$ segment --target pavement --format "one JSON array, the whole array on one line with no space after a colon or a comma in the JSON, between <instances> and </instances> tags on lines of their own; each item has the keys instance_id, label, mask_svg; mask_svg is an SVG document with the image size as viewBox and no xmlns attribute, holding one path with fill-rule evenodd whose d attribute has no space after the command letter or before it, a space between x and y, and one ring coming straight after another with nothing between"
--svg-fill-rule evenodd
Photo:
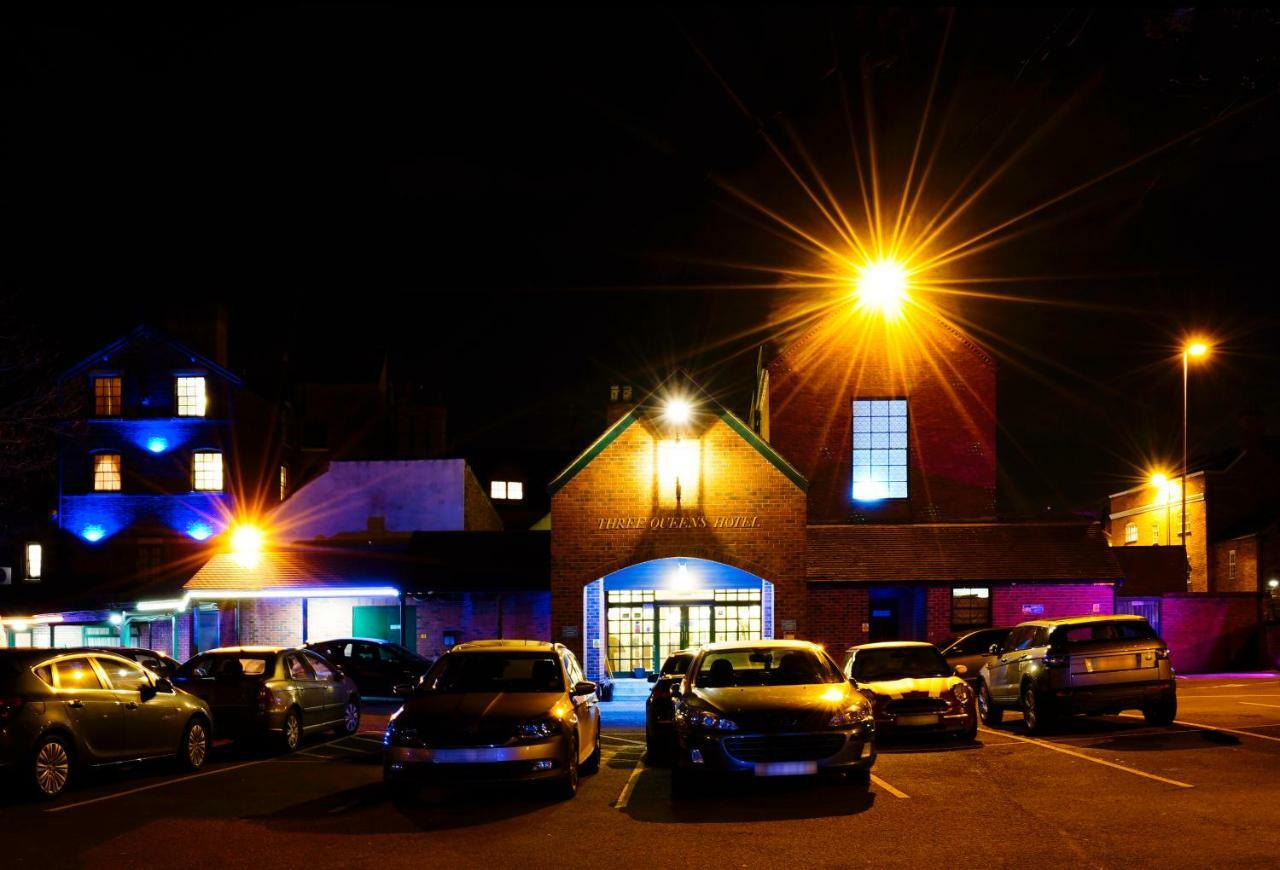
<instances>
[{"instance_id":1,"label":"pavement","mask_svg":"<svg viewBox=\"0 0 1280 870\"><path fill-rule=\"evenodd\" d=\"M252 756L223 745L203 772L182 776L166 763L87 776L57 804L30 803L8 792L0 795L0 853L6 866L131 866L145 861L211 867L269 863L270 867L557 866L924 866L967 864L1037 866L1275 866L1280 850L1280 674L1199 677L1179 680L1179 722L1168 728L1150 728L1137 714L1075 720L1046 738L1028 738L1016 713L971 743L910 741L882 747L869 792L840 782L778 779L734 783L695 800L670 801L670 771L644 764L643 729L634 723L634 710L608 707L602 771L585 779L575 800L559 803L519 788L426 792L415 802L392 802L381 787L380 736L391 707L367 711L359 734L347 738L317 737L290 756Z\"/></svg>"}]
</instances>

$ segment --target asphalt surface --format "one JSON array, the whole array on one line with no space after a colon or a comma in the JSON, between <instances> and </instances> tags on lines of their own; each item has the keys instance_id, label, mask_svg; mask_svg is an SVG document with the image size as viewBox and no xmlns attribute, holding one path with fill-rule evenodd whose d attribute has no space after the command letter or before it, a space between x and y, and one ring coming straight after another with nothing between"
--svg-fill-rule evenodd
<instances>
[{"instance_id":1,"label":"asphalt surface","mask_svg":"<svg viewBox=\"0 0 1280 870\"><path fill-rule=\"evenodd\" d=\"M1179 724L1150 729L1138 715L1079 720L1044 739L1028 739L1015 713L998 729L982 729L975 744L908 742L882 748L869 793L839 782L777 779L739 783L691 801L671 801L669 771L643 764L643 732L629 726L627 715L612 715L601 772L585 779L575 800L560 803L517 789L425 793L413 803L392 802L381 787L380 734L390 708L367 712L359 735L340 739L319 735L290 757L244 755L222 746L204 772L183 776L164 764L88 776L56 804L34 804L6 792L0 799L0 853L6 866L134 866L145 861L170 866L351 867L488 866L931 866L967 864L1039 866L1275 866L1280 859L1280 677L1220 676L1179 680Z\"/></svg>"}]
</instances>

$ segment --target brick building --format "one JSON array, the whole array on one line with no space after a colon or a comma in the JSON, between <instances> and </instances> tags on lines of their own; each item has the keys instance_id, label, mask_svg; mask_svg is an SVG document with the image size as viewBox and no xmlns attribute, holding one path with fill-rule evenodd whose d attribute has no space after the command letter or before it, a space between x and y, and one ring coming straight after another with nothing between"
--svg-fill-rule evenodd
<instances>
[{"instance_id":1,"label":"brick building","mask_svg":"<svg viewBox=\"0 0 1280 870\"><path fill-rule=\"evenodd\" d=\"M853 309L828 316L761 367L747 422L732 414L682 373L636 401L551 484L551 623L553 638L577 648L592 674L652 671L673 648L715 640L760 637L801 637L821 641L833 650L874 639L939 639L964 628L1013 623L1029 617L1112 612L1120 571L1096 523L1003 523L996 518L995 363L974 341L925 314L894 322Z\"/></svg>"}]
</instances>

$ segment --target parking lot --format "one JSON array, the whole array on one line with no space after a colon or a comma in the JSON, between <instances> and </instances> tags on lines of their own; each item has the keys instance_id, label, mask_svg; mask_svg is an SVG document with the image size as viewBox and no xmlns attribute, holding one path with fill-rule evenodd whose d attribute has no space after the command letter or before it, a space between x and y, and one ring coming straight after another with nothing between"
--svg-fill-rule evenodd
<instances>
[{"instance_id":1,"label":"parking lot","mask_svg":"<svg viewBox=\"0 0 1280 870\"><path fill-rule=\"evenodd\" d=\"M608 728L601 772L585 779L576 800L559 804L519 790L430 793L409 804L394 804L382 791L379 736L391 708L366 711L360 734L340 739L317 737L292 756L254 756L221 746L208 768L183 777L164 765L92 775L55 804L36 804L8 795L0 805L5 863L83 865L153 860L214 866L233 861L316 868L359 865L544 866L598 862L603 866L676 865L756 866L774 863L890 866L1068 861L1086 866L1272 864L1280 845L1280 677L1221 675L1179 680L1180 721L1169 729L1147 727L1139 715L1079 720L1043 739L1027 738L1015 714L997 729L982 728L974 744L903 743L882 747L869 793L838 782L779 779L731 785L695 800L671 802L668 771L644 764L643 731L626 722Z\"/></svg>"}]
</instances>

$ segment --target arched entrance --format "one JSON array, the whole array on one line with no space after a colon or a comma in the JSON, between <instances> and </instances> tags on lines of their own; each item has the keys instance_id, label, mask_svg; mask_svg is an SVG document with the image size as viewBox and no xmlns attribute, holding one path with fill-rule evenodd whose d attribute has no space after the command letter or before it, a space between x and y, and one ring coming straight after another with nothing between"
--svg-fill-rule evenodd
<instances>
[{"instance_id":1,"label":"arched entrance","mask_svg":"<svg viewBox=\"0 0 1280 870\"><path fill-rule=\"evenodd\" d=\"M699 558L668 557L635 564L611 573L587 586L584 604L584 626L591 650L600 650L600 656L588 655L589 666L619 677L643 676L658 669L665 657L674 651L716 641L768 638L773 636L773 584L751 573L723 563Z\"/></svg>"}]
</instances>

